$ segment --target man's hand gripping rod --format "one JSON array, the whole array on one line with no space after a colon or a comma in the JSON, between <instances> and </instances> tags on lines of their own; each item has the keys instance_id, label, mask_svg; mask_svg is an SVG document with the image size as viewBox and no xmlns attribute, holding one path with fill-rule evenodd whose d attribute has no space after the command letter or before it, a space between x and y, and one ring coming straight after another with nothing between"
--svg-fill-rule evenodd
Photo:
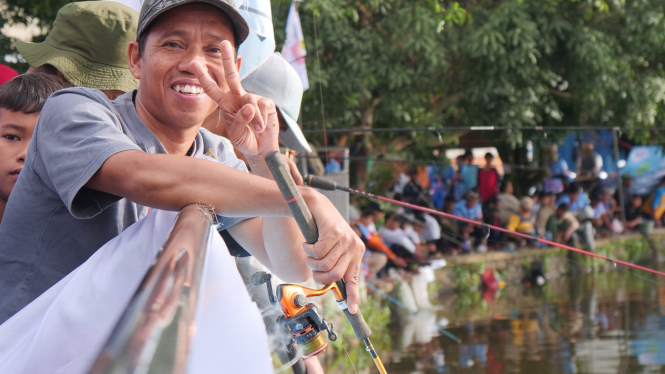
<instances>
[{"instance_id":1,"label":"man's hand gripping rod","mask_svg":"<svg viewBox=\"0 0 665 374\"><path fill-rule=\"evenodd\" d=\"M265 160L282 194L306 241L311 244L316 243L318 239L318 228L289 171L287 166L279 152L276 151L266 156ZM337 288L340 292L334 292L337 303L342 309L347 319L352 327L357 340L364 342L377 367L382 374L387 374L386 370L376 352L369 338L371 331L363 317L359 308L356 314L352 314L349 310L346 301L346 289L344 280L339 280L334 285L330 285L326 287Z\"/></svg>"}]
</instances>

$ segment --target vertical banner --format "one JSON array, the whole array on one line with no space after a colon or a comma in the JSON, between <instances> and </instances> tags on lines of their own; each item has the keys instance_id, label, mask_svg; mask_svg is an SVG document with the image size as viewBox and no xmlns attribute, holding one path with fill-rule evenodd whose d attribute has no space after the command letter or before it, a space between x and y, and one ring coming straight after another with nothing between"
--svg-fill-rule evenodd
<instances>
[{"instance_id":1,"label":"vertical banner","mask_svg":"<svg viewBox=\"0 0 665 374\"><path fill-rule=\"evenodd\" d=\"M296 2L302 0L294 0L291 4L287 20L286 29L286 37L285 44L282 51L282 55L294 68L298 74L302 82L305 91L309 88L309 84L305 60L306 52L303 34L300 20L298 12L296 8Z\"/></svg>"},{"instance_id":2,"label":"vertical banner","mask_svg":"<svg viewBox=\"0 0 665 374\"><path fill-rule=\"evenodd\" d=\"M239 73L242 80L253 71L275 51L275 46L274 29L272 19L272 12L269 0L236 0L236 7L240 13L247 22L250 30L248 37L241 45L238 53L242 58L242 65Z\"/></svg>"}]
</instances>

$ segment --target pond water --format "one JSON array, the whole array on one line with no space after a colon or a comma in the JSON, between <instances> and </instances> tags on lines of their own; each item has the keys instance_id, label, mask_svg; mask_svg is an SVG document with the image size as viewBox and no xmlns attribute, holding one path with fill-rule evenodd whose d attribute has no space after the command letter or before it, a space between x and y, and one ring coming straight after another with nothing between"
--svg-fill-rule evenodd
<instances>
[{"instance_id":1,"label":"pond water","mask_svg":"<svg viewBox=\"0 0 665 374\"><path fill-rule=\"evenodd\" d=\"M616 271L550 280L541 288L511 285L496 293L449 294L432 299L436 309L413 317L391 303L389 319L390 323L375 330L374 340L379 340L379 351L389 373L411 374L424 373L481 373L485 374L518 373L522 374L545 373L549 374L568 373L665 373L665 279ZM361 348L354 348L351 356L337 350L333 364L331 357L323 359L327 373L377 373L376 368L356 363L354 368L347 362L367 353ZM459 339L459 343L439 332L442 326ZM390 334L386 338L377 334Z\"/></svg>"}]
</instances>

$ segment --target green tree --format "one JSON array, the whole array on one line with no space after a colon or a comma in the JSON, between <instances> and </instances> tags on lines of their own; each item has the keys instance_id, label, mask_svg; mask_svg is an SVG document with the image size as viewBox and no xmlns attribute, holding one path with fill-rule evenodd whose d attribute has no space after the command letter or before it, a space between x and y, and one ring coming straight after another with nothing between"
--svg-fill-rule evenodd
<instances>
[{"instance_id":1,"label":"green tree","mask_svg":"<svg viewBox=\"0 0 665 374\"><path fill-rule=\"evenodd\" d=\"M662 63L665 52L665 9L663 3L645 0L626 1L574 0L478 0L472 1L364 0L307 0L300 8L308 55L309 77L312 89L306 93L303 105L304 128L322 128L319 83L322 89L328 128L456 126L596 126L621 127L624 133L644 141L658 141L657 131L631 131L635 127L663 127L665 120L662 109L665 98L665 76ZM348 145L363 149L362 154L379 154L398 149L415 158L427 157L436 142L431 133L391 132L353 136ZM541 145L545 142L542 132L514 130L494 131L489 136L504 154L522 146L528 138ZM283 9L277 17L276 27L279 45L286 13ZM566 135L569 131L549 132L550 138ZM362 164L355 169L363 175ZM280 6L285 10L288 5L285 0Z\"/></svg>"},{"instance_id":2,"label":"green tree","mask_svg":"<svg viewBox=\"0 0 665 374\"><path fill-rule=\"evenodd\" d=\"M61 0L5 0L0 5L0 30L7 25L10 26L16 24L31 24L35 20L38 26L45 32L42 35L35 37L33 41L42 41L50 29L59 9L66 4L73 1ZM0 36L0 56L8 56L4 62L19 71L24 71L28 68L27 64L20 61L13 62L19 58L14 47L15 40L4 36Z\"/></svg>"},{"instance_id":3,"label":"green tree","mask_svg":"<svg viewBox=\"0 0 665 374\"><path fill-rule=\"evenodd\" d=\"M325 104L326 127L331 128L373 128L379 123L379 127L428 126L441 124L440 113L431 110L432 103L437 101L445 78L448 63L445 57L446 49L442 47L441 21L445 19L460 22L464 12L446 14L437 2L421 0L384 0L362 1L334 0L307 0L299 7L308 53L308 67L311 89L306 93L303 109L303 117L309 128L323 129L321 99ZM389 133L379 137L363 134L353 137L348 145L360 150L359 155L370 155L375 152L384 153L394 148L410 148L414 156L423 154L422 147L408 147L415 138L422 138L422 134ZM283 38L283 28L287 11L277 13L276 29L279 47ZM366 174L364 162L357 162L355 168L359 186L364 184ZM288 2L278 5L286 10ZM319 91L319 83L323 89L322 98Z\"/></svg>"}]
</instances>

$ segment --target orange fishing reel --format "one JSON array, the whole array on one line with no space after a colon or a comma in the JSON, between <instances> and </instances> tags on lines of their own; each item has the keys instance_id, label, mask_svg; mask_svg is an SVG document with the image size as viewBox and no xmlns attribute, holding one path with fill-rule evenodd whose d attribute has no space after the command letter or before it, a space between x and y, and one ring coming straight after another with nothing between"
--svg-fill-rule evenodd
<instances>
[{"instance_id":1,"label":"orange fishing reel","mask_svg":"<svg viewBox=\"0 0 665 374\"><path fill-rule=\"evenodd\" d=\"M332 323L328 323L320 314L317 307L312 303L308 303L308 298L322 295L329 291L333 292L337 300L343 300L342 292L336 282L319 290L315 290L292 284L282 284L278 285L274 294L271 282L271 275L264 272L257 272L252 277L252 285L257 286L266 283L269 297L272 305L284 313L277 321L278 323L292 339L284 342L290 352L296 345L302 348L304 358L312 357L325 352L328 343L322 334L325 330L328 334L328 340L333 341L337 339Z\"/></svg>"}]
</instances>

